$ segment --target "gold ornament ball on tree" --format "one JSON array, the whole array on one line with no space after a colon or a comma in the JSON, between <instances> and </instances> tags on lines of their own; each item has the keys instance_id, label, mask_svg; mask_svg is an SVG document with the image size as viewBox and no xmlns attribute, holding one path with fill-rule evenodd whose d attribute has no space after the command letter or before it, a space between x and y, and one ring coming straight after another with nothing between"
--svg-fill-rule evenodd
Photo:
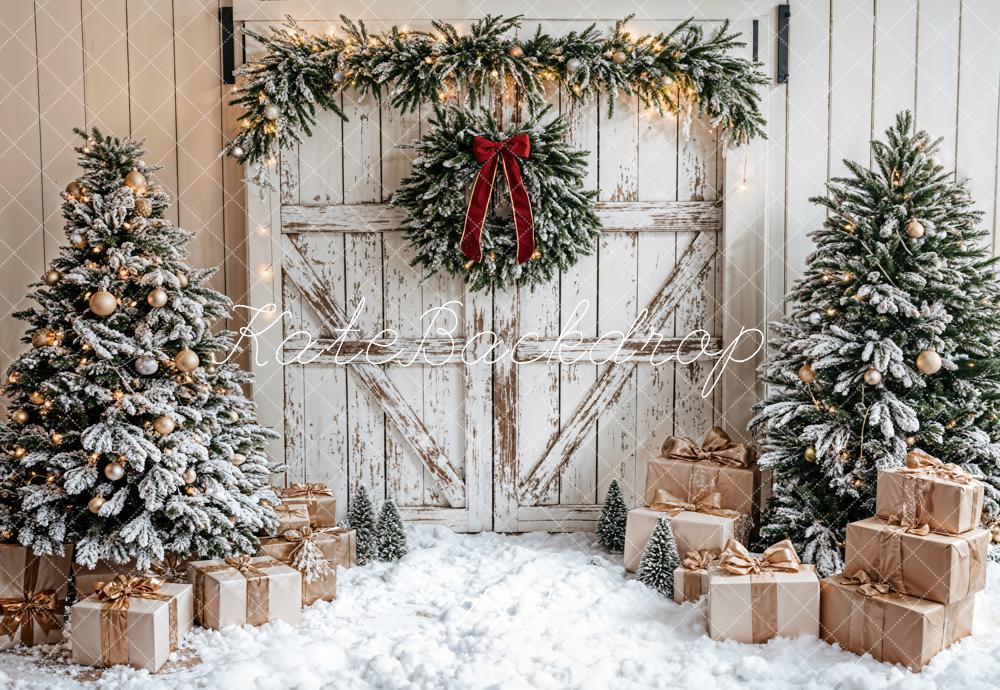
<instances>
[{"instance_id":1,"label":"gold ornament ball on tree","mask_svg":"<svg viewBox=\"0 0 1000 690\"><path fill-rule=\"evenodd\" d=\"M33 346L37 348L49 346L54 342L54 333L49 329L43 328L33 333L31 341Z\"/></svg>"},{"instance_id":2,"label":"gold ornament ball on tree","mask_svg":"<svg viewBox=\"0 0 1000 690\"><path fill-rule=\"evenodd\" d=\"M22 409L17 409L12 414L12 419L15 423L19 425L23 425L27 423L30 419L28 412Z\"/></svg>"},{"instance_id":3,"label":"gold ornament ball on tree","mask_svg":"<svg viewBox=\"0 0 1000 690\"><path fill-rule=\"evenodd\" d=\"M577 58L573 57L568 60L567 61L565 66L568 73L575 73L581 69L583 65L581 61Z\"/></svg>"},{"instance_id":4,"label":"gold ornament ball on tree","mask_svg":"<svg viewBox=\"0 0 1000 690\"><path fill-rule=\"evenodd\" d=\"M91 498L88 503L88 510L94 514L98 514L106 502L104 498L98 495Z\"/></svg>"},{"instance_id":5,"label":"gold ornament ball on tree","mask_svg":"<svg viewBox=\"0 0 1000 690\"><path fill-rule=\"evenodd\" d=\"M38 391L33 391L29 396L29 402L35 405L41 405L45 404L46 400L46 396L42 392Z\"/></svg>"},{"instance_id":6,"label":"gold ornament ball on tree","mask_svg":"<svg viewBox=\"0 0 1000 690\"><path fill-rule=\"evenodd\" d=\"M154 308L161 308L167 304L168 295L162 288L155 288L149 292L147 296L147 303Z\"/></svg>"},{"instance_id":7,"label":"gold ornament ball on tree","mask_svg":"<svg viewBox=\"0 0 1000 690\"><path fill-rule=\"evenodd\" d=\"M245 463L246 459L246 456L240 453L234 453L230 460L231 464L235 466L239 466Z\"/></svg>"},{"instance_id":8,"label":"gold ornament ball on tree","mask_svg":"<svg viewBox=\"0 0 1000 690\"><path fill-rule=\"evenodd\" d=\"M874 386L880 384L882 380L882 373L873 367L867 370L864 375L864 380L866 384Z\"/></svg>"},{"instance_id":9,"label":"gold ornament ball on tree","mask_svg":"<svg viewBox=\"0 0 1000 690\"><path fill-rule=\"evenodd\" d=\"M518 59L524 56L524 51L520 44L515 44L510 46L508 50L508 54L513 58Z\"/></svg>"},{"instance_id":10,"label":"gold ornament ball on tree","mask_svg":"<svg viewBox=\"0 0 1000 690\"><path fill-rule=\"evenodd\" d=\"M120 480L125 474L125 468L120 462L112 462L107 465L104 470L104 474L106 478L112 481Z\"/></svg>"},{"instance_id":11,"label":"gold ornament ball on tree","mask_svg":"<svg viewBox=\"0 0 1000 690\"><path fill-rule=\"evenodd\" d=\"M176 424L172 418L166 415L161 415L154 420L153 427L158 434L163 436L168 435L174 431Z\"/></svg>"},{"instance_id":12,"label":"gold ornament ball on tree","mask_svg":"<svg viewBox=\"0 0 1000 690\"><path fill-rule=\"evenodd\" d=\"M152 201L145 197L141 197L135 200L135 210L138 215L142 217L148 217L151 215L153 208Z\"/></svg>"},{"instance_id":13,"label":"gold ornament ball on tree","mask_svg":"<svg viewBox=\"0 0 1000 690\"><path fill-rule=\"evenodd\" d=\"M815 461L817 457L817 453L814 447L810 446L805 449L803 453L803 456L806 461L811 463Z\"/></svg>"},{"instance_id":14,"label":"gold ornament ball on tree","mask_svg":"<svg viewBox=\"0 0 1000 690\"><path fill-rule=\"evenodd\" d=\"M624 64L627 59L627 54L623 51L619 50L619 51L614 52L612 58L615 64Z\"/></svg>"},{"instance_id":15,"label":"gold ornament ball on tree","mask_svg":"<svg viewBox=\"0 0 1000 690\"><path fill-rule=\"evenodd\" d=\"M65 189L66 195L72 198L77 198L83 194L83 190L82 186L78 181L74 180L69 183Z\"/></svg>"},{"instance_id":16,"label":"gold ornament ball on tree","mask_svg":"<svg viewBox=\"0 0 1000 690\"><path fill-rule=\"evenodd\" d=\"M198 367L200 360L197 354L192 350L188 348L184 348L175 355L174 361L177 369L183 372L189 372L193 371Z\"/></svg>"},{"instance_id":17,"label":"gold ornament ball on tree","mask_svg":"<svg viewBox=\"0 0 1000 690\"><path fill-rule=\"evenodd\" d=\"M263 114L265 118L272 121L276 120L280 117L281 113L279 106L272 104L267 104L263 110Z\"/></svg>"},{"instance_id":18,"label":"gold ornament ball on tree","mask_svg":"<svg viewBox=\"0 0 1000 690\"><path fill-rule=\"evenodd\" d=\"M192 467L187 467L182 474L182 478L186 484L192 484L196 481L197 475L196 470Z\"/></svg>"},{"instance_id":19,"label":"gold ornament ball on tree","mask_svg":"<svg viewBox=\"0 0 1000 690\"><path fill-rule=\"evenodd\" d=\"M109 316L114 313L118 305L118 301L116 297L108 291L101 290L94 293L90 298L88 303L91 311L98 316L105 317Z\"/></svg>"},{"instance_id":20,"label":"gold ornament ball on tree","mask_svg":"<svg viewBox=\"0 0 1000 690\"><path fill-rule=\"evenodd\" d=\"M906 227L906 234L911 238L917 239L923 237L925 231L923 225L917 220L914 219L909 221Z\"/></svg>"},{"instance_id":21,"label":"gold ornament ball on tree","mask_svg":"<svg viewBox=\"0 0 1000 690\"><path fill-rule=\"evenodd\" d=\"M62 278L62 274L58 270L52 269L44 273L43 280L44 283L49 286L53 286L57 284Z\"/></svg>"},{"instance_id":22,"label":"gold ornament ball on tree","mask_svg":"<svg viewBox=\"0 0 1000 690\"><path fill-rule=\"evenodd\" d=\"M815 381L816 377L816 373L809 363L805 363L798 369L798 376L803 383L811 383Z\"/></svg>"},{"instance_id":23,"label":"gold ornament ball on tree","mask_svg":"<svg viewBox=\"0 0 1000 690\"><path fill-rule=\"evenodd\" d=\"M76 249L86 249L89 243L86 237L82 236L75 236L71 238L71 246Z\"/></svg>"},{"instance_id":24,"label":"gold ornament ball on tree","mask_svg":"<svg viewBox=\"0 0 1000 690\"><path fill-rule=\"evenodd\" d=\"M189 283L188 277L183 272L177 272L175 275L178 280L179 286L182 289L187 287Z\"/></svg>"},{"instance_id":25,"label":"gold ornament ball on tree","mask_svg":"<svg viewBox=\"0 0 1000 690\"><path fill-rule=\"evenodd\" d=\"M124 177L124 184L131 189L137 195L142 195L146 192L148 184L145 176L137 170L132 170Z\"/></svg>"},{"instance_id":26,"label":"gold ornament ball on tree","mask_svg":"<svg viewBox=\"0 0 1000 690\"><path fill-rule=\"evenodd\" d=\"M936 351L930 349L921 352L916 359L916 365L919 371L929 375L937 373L942 368L942 360L940 356Z\"/></svg>"}]
</instances>

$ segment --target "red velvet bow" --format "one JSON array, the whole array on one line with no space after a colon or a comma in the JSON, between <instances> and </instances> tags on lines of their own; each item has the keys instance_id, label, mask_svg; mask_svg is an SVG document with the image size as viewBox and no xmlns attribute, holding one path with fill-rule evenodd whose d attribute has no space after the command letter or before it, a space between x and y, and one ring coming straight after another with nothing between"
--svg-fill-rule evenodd
<instances>
[{"instance_id":1,"label":"red velvet bow","mask_svg":"<svg viewBox=\"0 0 1000 690\"><path fill-rule=\"evenodd\" d=\"M474 136L472 146L473 155L482 166L475 181L466 216L460 247L464 255L472 261L479 262L482 258L481 236L499 163L502 167L508 188L515 226L517 245L517 263L523 263L531 259L534 251L533 217L529 198L525 189L518 160L527 158L530 153L530 140L527 134L522 133L499 142L479 136Z\"/></svg>"}]
</instances>

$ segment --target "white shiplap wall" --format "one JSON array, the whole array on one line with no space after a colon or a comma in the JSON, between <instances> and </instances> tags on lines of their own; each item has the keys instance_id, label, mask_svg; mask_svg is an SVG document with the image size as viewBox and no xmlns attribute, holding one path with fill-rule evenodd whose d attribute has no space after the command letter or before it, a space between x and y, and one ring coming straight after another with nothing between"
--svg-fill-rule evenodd
<instances>
[{"instance_id":1,"label":"white shiplap wall","mask_svg":"<svg viewBox=\"0 0 1000 690\"><path fill-rule=\"evenodd\" d=\"M216 158L226 131L233 127L234 115L224 101L228 89L220 83L218 6L231 0L4 0L0 5L0 79L0 368L20 350L21 326L9 318L9 312L24 305L25 284L38 277L62 240L58 193L74 175L72 125L94 125L147 138L151 158L165 167L160 178L179 199L171 215L197 234L192 259L196 265L222 265L216 284L240 301L246 292L245 233L239 172L233 163ZM801 269L811 244L805 234L821 221L823 211L807 202L831 175L843 173L842 158L868 159L870 137L886 128L897 110L913 107L919 123L945 139L942 161L967 177L996 244L1000 3L995 0L803 0L792 3L790 82L767 89L770 122L764 178L749 183L766 185L766 312L771 318L782 313L784 292ZM773 11L773 4L757 0L671 1L671 13L742 19ZM655 3L598 1L559 11L580 20L607 19L633 10L648 17ZM256 2L277 15L307 5L331 17L322 0ZM237 0L241 12L254 0Z\"/></svg>"}]
</instances>

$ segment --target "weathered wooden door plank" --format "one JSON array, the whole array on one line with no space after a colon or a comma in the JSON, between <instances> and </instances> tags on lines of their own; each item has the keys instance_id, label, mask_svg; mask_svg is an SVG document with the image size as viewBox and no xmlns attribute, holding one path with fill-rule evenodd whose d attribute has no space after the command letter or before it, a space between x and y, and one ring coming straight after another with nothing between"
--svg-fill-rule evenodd
<instances>
[{"instance_id":1,"label":"weathered wooden door plank","mask_svg":"<svg viewBox=\"0 0 1000 690\"><path fill-rule=\"evenodd\" d=\"M634 361L614 362L607 365L574 414L569 424L551 438L541 458L524 478L521 490L522 497L529 497L543 491L558 475L560 470L573 454L583 437L602 411L612 405L637 365ZM680 257L676 265L648 307L650 328L660 328L669 315L674 311L693 286L698 285L705 272L711 268L716 252L715 234L699 233Z\"/></svg>"},{"instance_id":2,"label":"weathered wooden door plank","mask_svg":"<svg viewBox=\"0 0 1000 690\"><path fill-rule=\"evenodd\" d=\"M400 437L406 441L440 486L442 492L451 507L461 507L465 506L465 486L460 474L449 462L447 457L432 437L425 425L408 402L401 395L384 370L377 365L361 362L351 365L350 370L368 391L400 432ZM282 269L300 291L303 298L332 329L344 329L349 323L347 313L331 298L329 288L323 285L310 264L302 255L292 238L287 236L283 240Z\"/></svg>"}]
</instances>

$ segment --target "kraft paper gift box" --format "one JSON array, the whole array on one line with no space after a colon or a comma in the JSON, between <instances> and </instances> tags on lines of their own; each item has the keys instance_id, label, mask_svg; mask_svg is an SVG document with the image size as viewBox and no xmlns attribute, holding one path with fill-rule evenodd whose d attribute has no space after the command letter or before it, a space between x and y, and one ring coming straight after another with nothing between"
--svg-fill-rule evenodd
<instances>
[{"instance_id":1,"label":"kraft paper gift box","mask_svg":"<svg viewBox=\"0 0 1000 690\"><path fill-rule=\"evenodd\" d=\"M28 646L57 643L63 639L63 619L72 552L72 546L65 546L63 554L37 556L31 548L16 544L0 544L0 607L3 615L0 621L0 649L8 649L20 645Z\"/></svg>"},{"instance_id":2,"label":"kraft paper gift box","mask_svg":"<svg viewBox=\"0 0 1000 690\"><path fill-rule=\"evenodd\" d=\"M356 530L343 528L323 528L314 530L308 527L300 530L290 530L280 536L262 539L260 545L260 555L271 557L296 569L302 574L302 606L309 605L318 600L331 601L336 597L336 567L352 567L356 562Z\"/></svg>"},{"instance_id":3,"label":"kraft paper gift box","mask_svg":"<svg viewBox=\"0 0 1000 690\"><path fill-rule=\"evenodd\" d=\"M890 584L897 592L945 604L957 602L985 588L987 552L991 535L986 529L978 528L959 535L944 535L926 531L926 527L908 530L876 518L870 518L848 524L847 529L844 573L865 571Z\"/></svg>"},{"instance_id":4,"label":"kraft paper gift box","mask_svg":"<svg viewBox=\"0 0 1000 690\"><path fill-rule=\"evenodd\" d=\"M731 541L720 556L719 565L709 569L708 630L713 640L732 640L744 643L763 643L774 637L790 637L802 635L819 635L820 619L820 602L819 579L814 566L801 563L791 543L786 540L767 548L760 557L753 556L739 542Z\"/></svg>"},{"instance_id":5,"label":"kraft paper gift box","mask_svg":"<svg viewBox=\"0 0 1000 690\"><path fill-rule=\"evenodd\" d=\"M241 557L190 562L188 572L189 580L194 587L194 600L195 620L204 627L218 629L231 625L261 625L270 621L281 620L295 626L300 620L302 591L301 574L296 570L270 557Z\"/></svg>"},{"instance_id":6,"label":"kraft paper gift box","mask_svg":"<svg viewBox=\"0 0 1000 690\"><path fill-rule=\"evenodd\" d=\"M690 500L697 496L718 492L721 498L720 507L755 517L758 513L761 499L761 473L754 461L753 453L747 445L735 443L717 426L708 433L700 446L689 438L668 437L662 447L662 457L648 460L644 498L647 505L653 502L657 490L665 490L673 495Z\"/></svg>"},{"instance_id":7,"label":"kraft paper gift box","mask_svg":"<svg viewBox=\"0 0 1000 690\"><path fill-rule=\"evenodd\" d=\"M921 670L938 652L971 633L975 595L947 605L893 592L886 584L875 584L865 572L861 571L851 578L839 573L821 581L821 635L826 642L838 644L847 651L860 655L869 653L878 661L900 664L915 672Z\"/></svg>"},{"instance_id":8,"label":"kraft paper gift box","mask_svg":"<svg viewBox=\"0 0 1000 690\"><path fill-rule=\"evenodd\" d=\"M326 485L321 483L310 483L300 484L296 483L286 488L276 490L285 505L306 505L309 517L309 525L314 528L336 527L336 499Z\"/></svg>"},{"instance_id":9,"label":"kraft paper gift box","mask_svg":"<svg viewBox=\"0 0 1000 690\"><path fill-rule=\"evenodd\" d=\"M294 529L298 529L310 526L310 518L307 505L304 503L295 504L283 503L273 507L278 519L278 526L274 534L280 534L286 531Z\"/></svg>"},{"instance_id":10,"label":"kraft paper gift box","mask_svg":"<svg viewBox=\"0 0 1000 690\"><path fill-rule=\"evenodd\" d=\"M718 554L710 551L699 551L688 554L674 572L674 600L678 603L696 600L708 594L709 569L716 564Z\"/></svg>"},{"instance_id":11,"label":"kraft paper gift box","mask_svg":"<svg viewBox=\"0 0 1000 690\"><path fill-rule=\"evenodd\" d=\"M157 672L192 628L193 612L192 588L189 584L161 582L155 578L119 575L85 599L73 605L71 611L71 643L73 660L78 663L106 667L121 664Z\"/></svg>"},{"instance_id":12,"label":"kraft paper gift box","mask_svg":"<svg viewBox=\"0 0 1000 690\"><path fill-rule=\"evenodd\" d=\"M744 540L749 530L749 518L738 513L696 504L679 504L673 500L663 491L658 494L661 500L650 507L630 510L627 517L623 564L628 572L636 572L643 552L654 530L659 517L665 514L669 518L679 553L708 550L718 554L730 539ZM686 510L677 508L678 504L700 510Z\"/></svg>"},{"instance_id":13,"label":"kraft paper gift box","mask_svg":"<svg viewBox=\"0 0 1000 690\"><path fill-rule=\"evenodd\" d=\"M878 471L876 503L876 515L884 519L913 524L927 524L932 531L960 534L978 526L981 517L983 498L983 485L957 465L946 464L920 451L911 451L907 456L905 468Z\"/></svg>"},{"instance_id":14,"label":"kraft paper gift box","mask_svg":"<svg viewBox=\"0 0 1000 690\"><path fill-rule=\"evenodd\" d=\"M81 599L94 593L96 589L96 584L109 582L119 575L128 575L136 573L136 565L134 561L130 561L123 564L112 563L104 560L99 560L93 569L77 564L73 566L77 599Z\"/></svg>"}]
</instances>

